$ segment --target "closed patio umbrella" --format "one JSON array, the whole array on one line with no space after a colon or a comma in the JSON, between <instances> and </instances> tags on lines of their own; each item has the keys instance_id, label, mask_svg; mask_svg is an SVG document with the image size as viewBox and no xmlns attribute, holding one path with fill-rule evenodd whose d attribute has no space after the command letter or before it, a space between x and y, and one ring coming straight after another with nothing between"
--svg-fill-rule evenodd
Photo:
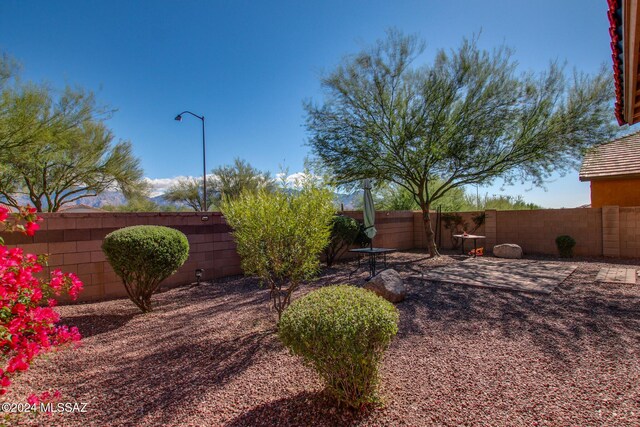
<instances>
[{"instance_id":1,"label":"closed patio umbrella","mask_svg":"<svg viewBox=\"0 0 640 427\"><path fill-rule=\"evenodd\" d=\"M371 239L370 247L373 248L373 239L376 235L377 231L375 227L375 209L372 195L371 190L371 183L369 179L365 179L363 183L364 193L364 210L363 208L364 225L365 229L364 230L365 234Z\"/></svg>"}]
</instances>

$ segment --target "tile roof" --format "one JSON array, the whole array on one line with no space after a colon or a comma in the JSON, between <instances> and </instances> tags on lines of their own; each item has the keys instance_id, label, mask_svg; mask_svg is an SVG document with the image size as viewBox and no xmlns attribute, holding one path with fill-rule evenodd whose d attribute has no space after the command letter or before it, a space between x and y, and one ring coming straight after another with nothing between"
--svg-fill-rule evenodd
<instances>
[{"instance_id":1,"label":"tile roof","mask_svg":"<svg viewBox=\"0 0 640 427\"><path fill-rule=\"evenodd\" d=\"M608 6L608 17L610 24L609 32L611 40L610 45L611 46L616 97L615 106L615 115L620 126L626 123L623 112L624 108L624 67L623 36L622 23L623 19L622 14L622 6L620 0L607 0Z\"/></svg>"},{"instance_id":2,"label":"tile roof","mask_svg":"<svg viewBox=\"0 0 640 427\"><path fill-rule=\"evenodd\" d=\"M589 181L595 179L611 178L629 176L640 176L640 132L637 132L600 145L593 148L585 155L579 175L580 181Z\"/></svg>"}]
</instances>

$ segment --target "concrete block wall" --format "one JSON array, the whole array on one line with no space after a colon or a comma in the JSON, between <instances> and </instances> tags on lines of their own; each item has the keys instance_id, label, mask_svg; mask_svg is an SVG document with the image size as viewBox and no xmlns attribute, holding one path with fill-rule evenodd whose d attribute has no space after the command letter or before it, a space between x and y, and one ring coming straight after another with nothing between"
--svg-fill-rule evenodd
<instances>
[{"instance_id":1,"label":"concrete block wall","mask_svg":"<svg viewBox=\"0 0 640 427\"><path fill-rule=\"evenodd\" d=\"M619 240L620 244L619 249L619 254L621 257L640 258L640 207L619 207Z\"/></svg>"},{"instance_id":2,"label":"concrete block wall","mask_svg":"<svg viewBox=\"0 0 640 427\"><path fill-rule=\"evenodd\" d=\"M496 211L496 231L495 238L496 244L507 243L515 243L522 246L524 253L557 255L555 240L558 235L569 235L577 241L573 253L580 256L603 256L603 238L602 215L601 209L592 209L578 208L576 209L552 209L521 211Z\"/></svg>"},{"instance_id":3,"label":"concrete block wall","mask_svg":"<svg viewBox=\"0 0 640 427\"><path fill-rule=\"evenodd\" d=\"M492 252L492 248L497 244L497 210L486 210L485 213L485 222L484 226L485 232L487 238L485 242L485 250L488 252Z\"/></svg>"},{"instance_id":4,"label":"concrete block wall","mask_svg":"<svg viewBox=\"0 0 640 427\"><path fill-rule=\"evenodd\" d=\"M436 240L436 244L443 249L452 249L454 246L454 241L451 236L466 231L470 233L475 227L473 218L482 212L446 212L442 214L455 214L461 216L463 222L461 226L455 230L445 228L445 221L441 219L441 225L440 229L442 234L442 238ZM413 212L414 216L414 248L426 248L426 235L424 227L423 216L422 212ZM436 213L430 213L431 225L435 234L437 226L437 217ZM473 232L477 235L484 235L485 231L485 225L481 225L478 229ZM486 247L485 242L480 240L477 247ZM466 243L465 247L471 248L470 244Z\"/></svg>"},{"instance_id":5,"label":"concrete block wall","mask_svg":"<svg viewBox=\"0 0 640 427\"><path fill-rule=\"evenodd\" d=\"M620 256L620 233L619 206L602 206L602 239L603 245L602 254L605 256L616 257Z\"/></svg>"},{"instance_id":6,"label":"concrete block wall","mask_svg":"<svg viewBox=\"0 0 640 427\"><path fill-rule=\"evenodd\" d=\"M85 285L85 289L81 294L80 300L98 300L126 296L126 292L119 278L106 260L101 248L103 238L110 232L123 227L142 224L167 226L180 230L187 236L190 246L189 257L183 266L172 276L162 283L161 287L171 287L195 281L195 268L205 268L204 279L212 279L241 273L240 262L229 228L219 213L207 213L208 221L202 221L200 213L56 213L54 214L41 214L44 220L39 231L32 238L16 233L4 234L5 243L10 246L19 246L27 252L39 254L44 253L50 254L48 271L58 268L63 271L76 273Z\"/></svg>"},{"instance_id":7,"label":"concrete block wall","mask_svg":"<svg viewBox=\"0 0 640 427\"><path fill-rule=\"evenodd\" d=\"M401 250L406 250L414 248L414 211L380 211L376 213L376 221L375 226L378 234L374 237L373 246L378 247L394 248ZM363 216L362 211L343 211L342 214L349 216L361 222L363 221Z\"/></svg>"},{"instance_id":8,"label":"concrete block wall","mask_svg":"<svg viewBox=\"0 0 640 427\"><path fill-rule=\"evenodd\" d=\"M124 287L106 260L101 248L103 238L108 233L122 227L145 224L162 225L178 229L186 234L190 244L190 257L176 274L162 283L165 288L193 282L195 268L205 268L204 280L241 274L240 262L230 230L220 213L207 213L208 221L202 221L200 213L57 213L41 215L46 219L34 237L13 233L3 235L8 246L21 246L27 253L50 253L48 269L59 268L64 271L76 273L86 285L80 300L98 300L125 296ZM487 237L486 241L478 244L489 250L497 243L515 243L520 245L526 253L556 255L555 237L562 234L571 235L576 241L575 254L581 256L604 256L640 257L640 207L602 207L604 208L551 209L528 211L486 211L485 224L476 233ZM425 236L421 212L405 211L381 212L376 215L377 235L374 240L374 246L403 250L425 248ZM442 225L442 248L451 248L450 232ZM473 217L477 212L459 213L468 225L473 227ZM362 211L342 212L361 221ZM432 212L431 219L435 230L436 215Z\"/></svg>"}]
</instances>

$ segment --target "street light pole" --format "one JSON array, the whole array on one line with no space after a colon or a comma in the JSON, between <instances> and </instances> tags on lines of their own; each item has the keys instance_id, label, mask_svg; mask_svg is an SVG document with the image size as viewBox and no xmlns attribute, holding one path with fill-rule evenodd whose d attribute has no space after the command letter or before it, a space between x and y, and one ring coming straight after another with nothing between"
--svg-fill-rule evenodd
<instances>
[{"instance_id":1,"label":"street light pole","mask_svg":"<svg viewBox=\"0 0 640 427\"><path fill-rule=\"evenodd\" d=\"M189 111L183 111L182 113L178 114L175 118L176 121L182 121L182 115L186 113L191 115L201 120L202 124L202 132L203 154L203 204L202 208L203 212L207 210L208 206L207 201L207 193L206 170L206 150L205 127L205 119L204 115L200 116Z\"/></svg>"},{"instance_id":2,"label":"street light pole","mask_svg":"<svg viewBox=\"0 0 640 427\"><path fill-rule=\"evenodd\" d=\"M205 130L205 118L203 114L202 119L202 130L203 152L203 204L204 202L203 210L206 211L208 210L207 197L207 191L206 168L206 153Z\"/></svg>"}]
</instances>

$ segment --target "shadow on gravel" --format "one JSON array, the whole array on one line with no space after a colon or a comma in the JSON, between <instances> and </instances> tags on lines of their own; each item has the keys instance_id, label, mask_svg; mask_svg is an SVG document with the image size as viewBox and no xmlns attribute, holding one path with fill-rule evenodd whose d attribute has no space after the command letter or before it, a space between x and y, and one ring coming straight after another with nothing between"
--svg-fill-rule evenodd
<instances>
[{"instance_id":1,"label":"shadow on gravel","mask_svg":"<svg viewBox=\"0 0 640 427\"><path fill-rule=\"evenodd\" d=\"M78 327L79 330L83 338L87 338L110 332L115 331L123 327L137 315L142 314L138 312L131 312L133 313L118 315L87 315L62 317L60 323L65 325Z\"/></svg>"},{"instance_id":2,"label":"shadow on gravel","mask_svg":"<svg viewBox=\"0 0 640 427\"><path fill-rule=\"evenodd\" d=\"M334 401L322 392L303 392L291 397L277 400L257 406L226 423L225 427L250 427L295 426L351 426L360 424L372 415L372 411L364 412L359 412L343 407L336 407Z\"/></svg>"},{"instance_id":3,"label":"shadow on gravel","mask_svg":"<svg viewBox=\"0 0 640 427\"><path fill-rule=\"evenodd\" d=\"M618 358L640 346L640 298L625 293L623 288L601 287L594 285L567 285L550 295L537 295L499 290L495 290L410 279L410 293L406 301L397 306L401 313L401 324L399 336L422 335L438 330L454 336L458 334L475 334L482 330L496 330L501 332L506 339L518 339L525 335L547 355L570 366L572 360L585 349L595 349L605 357Z\"/></svg>"},{"instance_id":4,"label":"shadow on gravel","mask_svg":"<svg viewBox=\"0 0 640 427\"><path fill-rule=\"evenodd\" d=\"M147 415L162 414L167 422L177 421L179 425L181 409L193 405L199 396L214 387L221 387L255 363L255 358L271 351L278 345L273 331L265 331L219 341L174 345L170 342L164 342L150 352L138 358L133 354L128 354L125 349L113 349L123 353L122 363L112 367L86 382L93 387L110 390L110 405L117 407L118 400L135 398L136 405L123 404L119 411L114 411L105 417L104 421L108 421L110 425L136 425ZM126 385L127 390L135 390L139 393L134 397L118 389L118 385Z\"/></svg>"}]
</instances>

